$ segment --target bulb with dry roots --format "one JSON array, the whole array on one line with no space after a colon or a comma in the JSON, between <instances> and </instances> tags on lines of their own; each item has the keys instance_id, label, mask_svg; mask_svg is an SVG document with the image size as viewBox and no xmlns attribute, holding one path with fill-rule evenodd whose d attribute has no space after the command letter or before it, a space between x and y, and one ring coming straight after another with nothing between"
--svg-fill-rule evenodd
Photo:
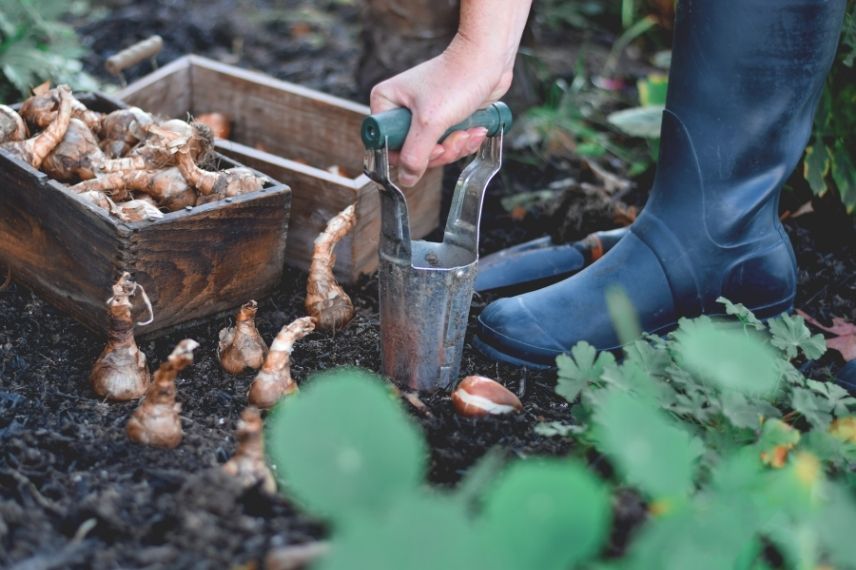
<instances>
[{"instance_id":1,"label":"bulb with dry roots","mask_svg":"<svg viewBox=\"0 0 856 570\"><path fill-rule=\"evenodd\" d=\"M351 205L329 221L325 230L315 239L307 286L305 308L315 322L318 329L333 332L344 327L354 317L354 309L350 298L336 281L333 272L336 259L334 251L336 245L356 224L355 206Z\"/></svg>"},{"instance_id":2,"label":"bulb with dry roots","mask_svg":"<svg viewBox=\"0 0 856 570\"><path fill-rule=\"evenodd\" d=\"M237 428L238 447L232 458L223 465L224 471L229 475L237 478L242 486L249 487L260 483L264 491L272 494L276 492L276 482L265 460L263 440L263 425L260 413L256 407L250 406L243 410Z\"/></svg>"},{"instance_id":3,"label":"bulb with dry roots","mask_svg":"<svg viewBox=\"0 0 856 570\"><path fill-rule=\"evenodd\" d=\"M256 191L264 187L265 179L252 170L244 167L236 167L217 172L212 172L198 168L186 146L177 153L178 167L186 180L199 191L200 197L197 203L201 204Z\"/></svg>"},{"instance_id":4,"label":"bulb with dry roots","mask_svg":"<svg viewBox=\"0 0 856 570\"><path fill-rule=\"evenodd\" d=\"M255 325L255 317L258 307L256 300L251 300L240 308L236 316L235 326L223 328L220 332L217 355L223 369L232 374L238 374L249 368L257 371L263 364L268 351L267 346Z\"/></svg>"},{"instance_id":5,"label":"bulb with dry roots","mask_svg":"<svg viewBox=\"0 0 856 570\"><path fill-rule=\"evenodd\" d=\"M156 170L176 165L177 159L176 155L179 148L186 147L194 161L201 161L205 159L213 147L213 137L210 130L207 126L197 123L189 124L177 118L160 123L151 125L146 128L146 135L144 141L133 149L127 157L108 160L100 167L103 172L115 172L129 170Z\"/></svg>"},{"instance_id":6,"label":"bulb with dry roots","mask_svg":"<svg viewBox=\"0 0 856 570\"><path fill-rule=\"evenodd\" d=\"M171 211L176 211L188 206L196 205L197 194L189 185L177 168L173 167L161 170L130 170L101 174L90 180L86 180L71 187L71 191L80 192L95 190L108 193L115 200L123 200L131 197L131 192L141 192L152 198L158 207Z\"/></svg>"},{"instance_id":7,"label":"bulb with dry roots","mask_svg":"<svg viewBox=\"0 0 856 570\"><path fill-rule=\"evenodd\" d=\"M119 109L108 114L102 119L100 133L101 140L100 146L105 155L109 158L115 158L124 157L134 147L146 138L148 128L154 123L152 116L137 107L132 107L127 109Z\"/></svg>"},{"instance_id":8,"label":"bulb with dry roots","mask_svg":"<svg viewBox=\"0 0 856 570\"><path fill-rule=\"evenodd\" d=\"M54 121L49 124L42 132L28 139L4 143L0 147L37 169L41 167L44 161L63 140L70 125L71 117L71 104L72 100L70 91L66 87L62 86L56 89L60 100L59 110Z\"/></svg>"},{"instance_id":9,"label":"bulb with dry roots","mask_svg":"<svg viewBox=\"0 0 856 570\"><path fill-rule=\"evenodd\" d=\"M78 192L77 195L79 198L92 205L106 210L111 213L115 212L117 205L105 194L103 192L91 190L89 191Z\"/></svg>"},{"instance_id":10,"label":"bulb with dry roots","mask_svg":"<svg viewBox=\"0 0 856 570\"><path fill-rule=\"evenodd\" d=\"M150 381L150 377L144 353L138 348L134 338L134 321L132 317L133 300L138 290L147 306L151 318L151 307L143 289L125 272L113 286L113 295L107 302L110 320L107 344L93 366L90 377L94 391L101 397L113 400L130 400L138 398L145 393Z\"/></svg>"},{"instance_id":11,"label":"bulb with dry roots","mask_svg":"<svg viewBox=\"0 0 856 570\"><path fill-rule=\"evenodd\" d=\"M55 121L60 104L60 98L58 94L58 88L51 89L48 82L33 89L33 95L21 104L21 115L34 130L46 128L50 124ZM101 127L102 114L90 110L75 97L71 96L71 108L72 116L82 121L94 132L98 132Z\"/></svg>"},{"instance_id":12,"label":"bulb with dry roots","mask_svg":"<svg viewBox=\"0 0 856 570\"><path fill-rule=\"evenodd\" d=\"M461 416L473 417L489 415L500 415L519 411L524 408L518 397L498 382L483 376L474 375L463 378L451 396L454 408Z\"/></svg>"},{"instance_id":13,"label":"bulb with dry roots","mask_svg":"<svg viewBox=\"0 0 856 570\"><path fill-rule=\"evenodd\" d=\"M176 402L176 393L175 380L179 372L193 363L193 350L199 346L195 340L185 339L178 344L166 361L162 363L156 372L144 399L128 421L127 432L130 439L138 443L157 447L174 448L180 443L183 436L179 414L181 405Z\"/></svg>"},{"instance_id":14,"label":"bulb with dry roots","mask_svg":"<svg viewBox=\"0 0 856 570\"><path fill-rule=\"evenodd\" d=\"M249 403L263 409L267 409L273 407L279 399L297 392L298 386L291 376L290 363L290 357L295 342L303 338L312 332L315 327L311 317L303 317L283 327L277 335L270 347L269 353L260 371L250 386L249 395Z\"/></svg>"},{"instance_id":15,"label":"bulb with dry roots","mask_svg":"<svg viewBox=\"0 0 856 570\"><path fill-rule=\"evenodd\" d=\"M42 170L54 179L67 182L78 179L85 180L94 178L106 159L98 144L98 140L89 127L79 119L72 118L62 140L45 159L42 164Z\"/></svg>"},{"instance_id":16,"label":"bulb with dry roots","mask_svg":"<svg viewBox=\"0 0 856 570\"><path fill-rule=\"evenodd\" d=\"M25 140L28 136L28 130L25 123L18 113L13 109L5 105L0 105L0 144L8 142L12 142Z\"/></svg>"},{"instance_id":17,"label":"bulb with dry roots","mask_svg":"<svg viewBox=\"0 0 856 570\"><path fill-rule=\"evenodd\" d=\"M150 220L162 218L164 215L154 202L148 195L143 197L116 204L111 213L123 221L128 222L135 222L143 220Z\"/></svg>"}]
</instances>

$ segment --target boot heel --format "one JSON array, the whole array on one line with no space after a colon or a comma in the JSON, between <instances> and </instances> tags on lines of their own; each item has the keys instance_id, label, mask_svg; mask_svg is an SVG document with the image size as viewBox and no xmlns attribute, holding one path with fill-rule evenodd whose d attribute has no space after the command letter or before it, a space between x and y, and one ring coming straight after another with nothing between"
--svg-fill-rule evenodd
<instances>
[{"instance_id":1,"label":"boot heel","mask_svg":"<svg viewBox=\"0 0 856 570\"><path fill-rule=\"evenodd\" d=\"M757 252L738 261L731 266L722 287L722 295L736 303L742 303L760 318L769 318L792 309L796 292L797 274L790 243L785 240L764 252Z\"/></svg>"}]
</instances>

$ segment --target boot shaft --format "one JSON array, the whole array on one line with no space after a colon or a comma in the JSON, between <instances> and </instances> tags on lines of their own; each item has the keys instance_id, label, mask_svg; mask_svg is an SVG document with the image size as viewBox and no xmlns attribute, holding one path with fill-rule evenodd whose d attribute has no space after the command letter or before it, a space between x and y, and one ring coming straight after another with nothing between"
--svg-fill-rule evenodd
<instances>
[{"instance_id":1,"label":"boot shaft","mask_svg":"<svg viewBox=\"0 0 856 570\"><path fill-rule=\"evenodd\" d=\"M766 234L777 224L778 192L798 162L809 138L817 105L837 47L846 0L678 0L672 66L670 73L666 123L677 121L681 126L664 124L658 177L651 199L650 207L671 209L684 200L702 200L706 230L712 240L724 245L756 240ZM673 156L681 154L674 146L690 144L695 165L677 164ZM674 129L685 131L685 140L675 140ZM699 184L700 197L688 187Z\"/></svg>"}]
</instances>

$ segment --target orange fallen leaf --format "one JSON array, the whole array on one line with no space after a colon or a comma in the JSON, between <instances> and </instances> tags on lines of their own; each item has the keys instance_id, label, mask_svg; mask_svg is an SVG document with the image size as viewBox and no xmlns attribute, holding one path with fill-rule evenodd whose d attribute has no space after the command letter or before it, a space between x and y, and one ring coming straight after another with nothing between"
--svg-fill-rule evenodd
<instances>
[{"instance_id":1,"label":"orange fallen leaf","mask_svg":"<svg viewBox=\"0 0 856 570\"><path fill-rule=\"evenodd\" d=\"M836 316L832 320L832 326L828 327L824 325L798 308L797 314L804 318L807 322L821 330L836 336L825 340L828 348L838 351L846 361L856 360L856 324L853 324L842 318Z\"/></svg>"}]
</instances>

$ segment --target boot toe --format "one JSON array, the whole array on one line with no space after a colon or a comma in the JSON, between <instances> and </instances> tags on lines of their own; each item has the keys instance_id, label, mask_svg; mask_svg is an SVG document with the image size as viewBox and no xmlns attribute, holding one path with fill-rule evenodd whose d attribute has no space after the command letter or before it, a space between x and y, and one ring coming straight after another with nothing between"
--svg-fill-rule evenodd
<instances>
[{"instance_id":1,"label":"boot toe","mask_svg":"<svg viewBox=\"0 0 856 570\"><path fill-rule=\"evenodd\" d=\"M510 355L516 360L534 365L547 366L553 365L555 358L566 349L540 325L537 318L527 307L525 296L500 299L488 305L478 318L478 333L480 344L492 347L501 354Z\"/></svg>"}]
</instances>

